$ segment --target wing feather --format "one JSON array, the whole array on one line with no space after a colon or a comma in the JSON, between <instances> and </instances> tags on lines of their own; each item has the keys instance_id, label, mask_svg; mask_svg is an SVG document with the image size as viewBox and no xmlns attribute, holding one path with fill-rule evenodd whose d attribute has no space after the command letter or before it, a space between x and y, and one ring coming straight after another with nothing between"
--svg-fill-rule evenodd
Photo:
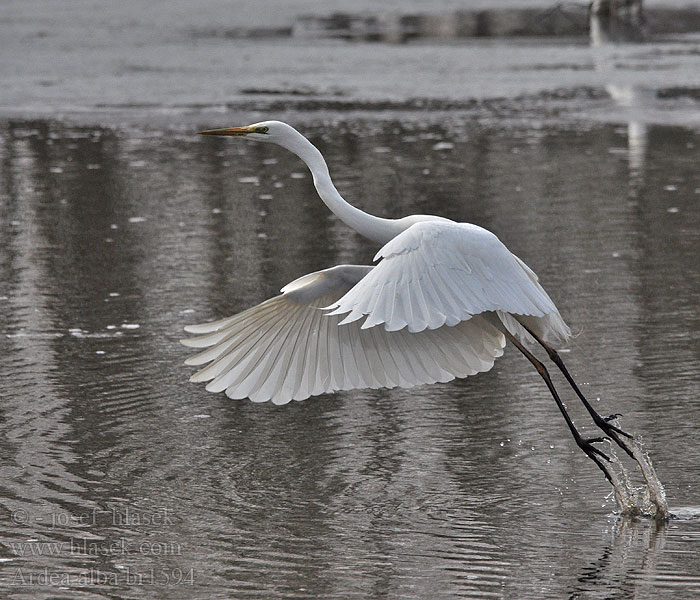
<instances>
[{"instance_id":1,"label":"wing feather","mask_svg":"<svg viewBox=\"0 0 700 600\"><path fill-rule=\"evenodd\" d=\"M341 325L341 316L322 309L349 292L377 267L342 266L309 275L287 286L284 293L238 315L209 324L187 327L199 336L185 341L203 350L189 359L186 363L200 366L209 363L191 377L192 381L208 381L206 390L223 391L231 398L249 397L258 402L269 400L279 404L337 390L370 387L410 387L418 384L449 380L489 369L505 344L505 338L487 319L478 316L450 327L428 328L414 334L407 327L391 332L384 327L363 328L360 319ZM434 323L439 310L430 306L440 287L439 279L416 296L416 280L408 276L382 288L369 307L394 312L404 310L406 315L418 314ZM398 300L402 290L412 298L405 303L405 294Z\"/></svg>"},{"instance_id":2,"label":"wing feather","mask_svg":"<svg viewBox=\"0 0 700 600\"><path fill-rule=\"evenodd\" d=\"M301 277L283 288L282 294L230 318L185 328L196 336L182 341L185 345L202 350L186 360L187 365L205 366L191 377L191 381L207 381L207 391L225 391L230 398L248 397L257 402L269 400L279 404L337 390L370 387L408 387L424 383L442 382L488 370L502 353L506 339L490 317L495 312L507 329L527 342L528 336L523 324L549 341L562 342L571 333L532 270L513 254L491 233L475 226L444 221L425 221L416 223L387 243L376 256L382 259L376 267L343 265Z\"/></svg>"},{"instance_id":3,"label":"wing feather","mask_svg":"<svg viewBox=\"0 0 700 600\"><path fill-rule=\"evenodd\" d=\"M330 359L329 344L330 332L332 325L332 321L328 319L322 319L320 324L319 341L319 355L317 387L315 389L315 394L319 394L325 391L330 391L338 388L333 385L332 376L332 366L333 362Z\"/></svg>"},{"instance_id":4,"label":"wing feather","mask_svg":"<svg viewBox=\"0 0 700 600\"><path fill-rule=\"evenodd\" d=\"M376 256L381 259L377 267L328 308L331 314L343 316L342 324L349 324L364 318L363 327L370 328L382 324L388 332L406 328L413 333L459 323L481 313L495 311L541 318L547 315L559 315L556 307L539 283L535 274L491 233L474 225L443 221L418 221L386 244Z\"/></svg>"}]
</instances>

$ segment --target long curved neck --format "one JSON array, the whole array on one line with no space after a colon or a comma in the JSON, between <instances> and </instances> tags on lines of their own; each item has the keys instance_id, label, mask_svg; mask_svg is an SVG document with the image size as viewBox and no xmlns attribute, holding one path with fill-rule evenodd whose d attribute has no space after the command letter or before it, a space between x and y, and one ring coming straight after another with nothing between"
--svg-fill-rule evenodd
<instances>
[{"instance_id":1,"label":"long curved neck","mask_svg":"<svg viewBox=\"0 0 700 600\"><path fill-rule=\"evenodd\" d=\"M381 218L369 214L353 206L344 200L335 187L331 179L327 165L320 151L299 133L290 140L285 140L284 147L300 157L308 167L313 176L314 184L320 197L330 210L346 224L362 235L378 243L385 244L402 232L406 228L397 220Z\"/></svg>"}]
</instances>

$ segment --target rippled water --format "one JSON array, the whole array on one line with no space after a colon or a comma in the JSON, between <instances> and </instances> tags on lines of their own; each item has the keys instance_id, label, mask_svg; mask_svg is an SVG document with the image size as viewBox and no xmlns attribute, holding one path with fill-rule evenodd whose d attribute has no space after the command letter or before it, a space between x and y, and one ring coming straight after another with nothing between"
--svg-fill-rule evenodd
<instances>
[{"instance_id":1,"label":"rippled water","mask_svg":"<svg viewBox=\"0 0 700 600\"><path fill-rule=\"evenodd\" d=\"M69 127L52 122L4 122L0 135L0 589L6 598L372 598L479 597L522 598L696 598L700 593L700 492L697 424L700 417L700 278L697 259L700 248L699 132L663 126L526 127L504 130L451 118L399 123L391 120L305 122L301 127L325 153L341 193L359 206L387 217L425 211L476 223L493 230L536 271L578 336L563 358L603 413L622 412L624 428L642 435L678 518L666 524L618 519L606 480L575 446L549 394L527 362L510 350L489 373L443 385L405 390L344 392L282 407L230 400L188 383L187 350L177 343L184 325L224 316L267 298L300 274L342 262L369 262L376 249L337 221L317 198L302 163L282 149L150 129ZM591 430L570 394L566 393L579 425Z\"/></svg>"}]
</instances>

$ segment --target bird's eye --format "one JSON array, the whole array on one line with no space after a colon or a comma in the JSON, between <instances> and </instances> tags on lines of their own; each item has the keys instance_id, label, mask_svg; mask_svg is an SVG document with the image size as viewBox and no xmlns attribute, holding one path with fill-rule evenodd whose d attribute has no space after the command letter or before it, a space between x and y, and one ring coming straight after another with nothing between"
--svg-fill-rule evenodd
<instances>
[{"instance_id":1,"label":"bird's eye","mask_svg":"<svg viewBox=\"0 0 700 600\"><path fill-rule=\"evenodd\" d=\"M259 127L255 129L255 133L264 134L265 134L268 132L269 128L267 127Z\"/></svg>"}]
</instances>

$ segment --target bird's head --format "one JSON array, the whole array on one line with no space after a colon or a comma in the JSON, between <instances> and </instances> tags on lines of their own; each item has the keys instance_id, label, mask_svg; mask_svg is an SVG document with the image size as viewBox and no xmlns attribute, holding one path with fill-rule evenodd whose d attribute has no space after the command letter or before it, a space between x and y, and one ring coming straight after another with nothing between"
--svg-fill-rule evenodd
<instances>
[{"instance_id":1,"label":"bird's head","mask_svg":"<svg viewBox=\"0 0 700 600\"><path fill-rule=\"evenodd\" d=\"M199 135L226 136L244 137L251 140L275 143L282 146L287 147L290 140L300 137L300 134L288 124L278 121L264 121L247 126L207 130L199 132Z\"/></svg>"}]
</instances>

